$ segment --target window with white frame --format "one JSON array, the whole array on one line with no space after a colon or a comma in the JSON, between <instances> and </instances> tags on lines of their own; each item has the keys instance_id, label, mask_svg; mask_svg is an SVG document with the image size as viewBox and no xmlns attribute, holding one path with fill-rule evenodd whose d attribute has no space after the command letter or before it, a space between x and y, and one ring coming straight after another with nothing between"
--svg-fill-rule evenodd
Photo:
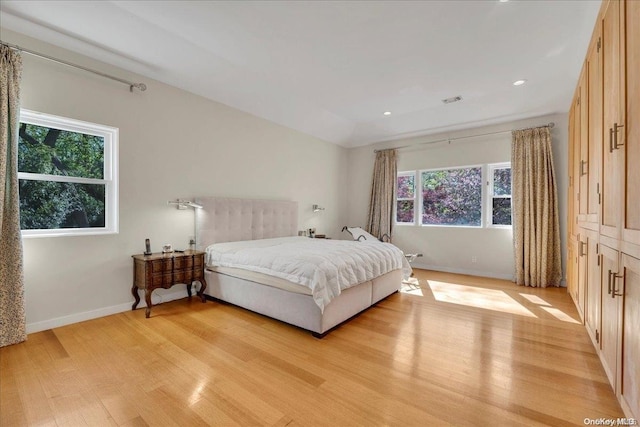
<instances>
[{"instance_id":1,"label":"window with white frame","mask_svg":"<svg viewBox=\"0 0 640 427\"><path fill-rule=\"evenodd\" d=\"M421 224L426 225L482 227L482 166L477 166L431 170L420 171L421 197Z\"/></svg>"},{"instance_id":2,"label":"window with white frame","mask_svg":"<svg viewBox=\"0 0 640 427\"><path fill-rule=\"evenodd\" d=\"M412 171L399 172L397 176L396 224L431 226L496 227L511 227L511 169L509 163L490 164ZM482 184L486 182L486 190Z\"/></svg>"},{"instance_id":3,"label":"window with white frame","mask_svg":"<svg viewBox=\"0 0 640 427\"><path fill-rule=\"evenodd\" d=\"M488 207L487 217L489 226L511 226L511 170L510 163L501 163L499 164L492 164L488 165L489 172L488 175L488 197L490 200Z\"/></svg>"},{"instance_id":4,"label":"window with white frame","mask_svg":"<svg viewBox=\"0 0 640 427\"><path fill-rule=\"evenodd\" d=\"M111 127L25 110L21 110L18 152L18 169L21 227L23 236L79 235L118 233L118 180L117 169L118 129Z\"/></svg>"},{"instance_id":5,"label":"window with white frame","mask_svg":"<svg viewBox=\"0 0 640 427\"><path fill-rule=\"evenodd\" d=\"M397 176L396 199L396 224L415 224L416 192L416 173L412 171L413 172L399 172Z\"/></svg>"}]
</instances>

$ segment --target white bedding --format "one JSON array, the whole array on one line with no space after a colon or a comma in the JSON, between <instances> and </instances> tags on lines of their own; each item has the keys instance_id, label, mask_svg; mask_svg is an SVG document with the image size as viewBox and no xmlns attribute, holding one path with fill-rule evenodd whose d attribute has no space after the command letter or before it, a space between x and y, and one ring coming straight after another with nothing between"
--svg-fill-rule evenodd
<instances>
[{"instance_id":1,"label":"white bedding","mask_svg":"<svg viewBox=\"0 0 640 427\"><path fill-rule=\"evenodd\" d=\"M280 238L213 244L206 248L206 262L208 267L227 267L240 268L274 276L308 287L316 304L323 311L325 306L343 290L355 285L368 281L394 270L402 269L406 278L410 275L411 269L401 250L389 243L363 241L359 242L339 240L311 239L304 237L285 237Z\"/></svg>"}]
</instances>

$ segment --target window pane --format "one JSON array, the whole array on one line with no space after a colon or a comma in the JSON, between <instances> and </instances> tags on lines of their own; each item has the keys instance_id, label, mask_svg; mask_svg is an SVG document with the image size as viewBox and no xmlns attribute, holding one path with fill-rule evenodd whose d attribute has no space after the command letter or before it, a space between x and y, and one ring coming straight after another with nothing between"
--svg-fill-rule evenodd
<instances>
[{"instance_id":1,"label":"window pane","mask_svg":"<svg viewBox=\"0 0 640 427\"><path fill-rule=\"evenodd\" d=\"M482 196L482 171L480 167L471 168L429 171L422 172L421 176L423 200L422 223L433 225L454 225L481 226Z\"/></svg>"},{"instance_id":2,"label":"window pane","mask_svg":"<svg viewBox=\"0 0 640 427\"><path fill-rule=\"evenodd\" d=\"M494 225L511 225L511 198L493 198L492 220Z\"/></svg>"},{"instance_id":3,"label":"window pane","mask_svg":"<svg viewBox=\"0 0 640 427\"><path fill-rule=\"evenodd\" d=\"M100 136L89 135L77 132L67 131L25 123L20 123L19 140L18 170L22 172L90 178L103 179L104 175L104 138Z\"/></svg>"},{"instance_id":4,"label":"window pane","mask_svg":"<svg viewBox=\"0 0 640 427\"><path fill-rule=\"evenodd\" d=\"M414 223L414 201L410 200L403 200L401 201L397 201L396 222L401 223Z\"/></svg>"},{"instance_id":5,"label":"window pane","mask_svg":"<svg viewBox=\"0 0 640 427\"><path fill-rule=\"evenodd\" d=\"M397 198L414 198L415 190L415 178L414 174L409 176L398 176L397 183Z\"/></svg>"},{"instance_id":6,"label":"window pane","mask_svg":"<svg viewBox=\"0 0 640 427\"><path fill-rule=\"evenodd\" d=\"M511 168L505 168L503 169L494 169L494 174L493 178L494 184L493 194L497 196L511 195Z\"/></svg>"},{"instance_id":7,"label":"window pane","mask_svg":"<svg viewBox=\"0 0 640 427\"><path fill-rule=\"evenodd\" d=\"M38 229L81 228L105 227L105 185L99 184L86 184L25 180L20 179L19 186L21 229L25 230Z\"/></svg>"}]
</instances>

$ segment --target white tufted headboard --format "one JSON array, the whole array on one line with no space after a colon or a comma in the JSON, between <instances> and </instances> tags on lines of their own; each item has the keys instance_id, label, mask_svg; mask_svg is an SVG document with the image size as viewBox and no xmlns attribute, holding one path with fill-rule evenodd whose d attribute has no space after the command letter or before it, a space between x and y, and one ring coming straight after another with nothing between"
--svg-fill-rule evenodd
<instances>
[{"instance_id":1,"label":"white tufted headboard","mask_svg":"<svg viewBox=\"0 0 640 427\"><path fill-rule=\"evenodd\" d=\"M197 250L205 250L208 245L215 243L293 236L297 235L298 225L298 203L290 201L206 197L196 199L196 203L201 204L204 208L195 210Z\"/></svg>"}]
</instances>

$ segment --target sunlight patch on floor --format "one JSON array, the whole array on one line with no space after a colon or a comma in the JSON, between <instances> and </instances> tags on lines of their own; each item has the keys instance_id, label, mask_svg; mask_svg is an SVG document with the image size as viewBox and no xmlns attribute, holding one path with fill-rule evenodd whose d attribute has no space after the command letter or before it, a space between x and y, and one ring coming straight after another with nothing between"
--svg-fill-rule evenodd
<instances>
[{"instance_id":1,"label":"sunlight patch on floor","mask_svg":"<svg viewBox=\"0 0 640 427\"><path fill-rule=\"evenodd\" d=\"M551 307L546 307L542 306L540 308L556 318L556 319L570 323L581 324L581 322L573 318L562 311L558 309Z\"/></svg>"},{"instance_id":2,"label":"sunlight patch on floor","mask_svg":"<svg viewBox=\"0 0 640 427\"><path fill-rule=\"evenodd\" d=\"M450 303L485 309L530 317L538 317L503 291L473 287L464 285L428 280L427 283L437 301Z\"/></svg>"},{"instance_id":3,"label":"sunlight patch on floor","mask_svg":"<svg viewBox=\"0 0 640 427\"><path fill-rule=\"evenodd\" d=\"M412 277L408 279L403 280L400 292L412 295L419 296L424 296L418 279Z\"/></svg>"},{"instance_id":4,"label":"sunlight patch on floor","mask_svg":"<svg viewBox=\"0 0 640 427\"><path fill-rule=\"evenodd\" d=\"M550 304L543 299L535 295L520 293L519 295L527 300L532 303L535 304L542 306L551 306L551 304Z\"/></svg>"}]
</instances>

